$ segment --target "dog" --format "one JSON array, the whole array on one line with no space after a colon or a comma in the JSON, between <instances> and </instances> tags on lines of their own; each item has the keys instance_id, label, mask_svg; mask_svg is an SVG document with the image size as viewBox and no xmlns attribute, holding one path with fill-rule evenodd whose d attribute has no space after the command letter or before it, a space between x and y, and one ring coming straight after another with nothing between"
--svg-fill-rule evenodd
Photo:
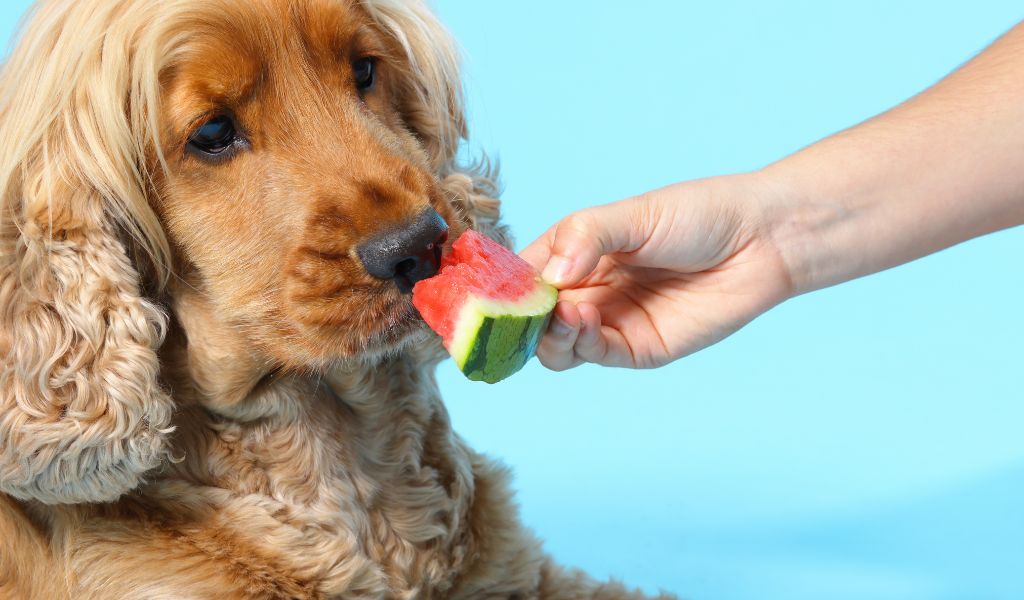
<instances>
[{"instance_id":1,"label":"dog","mask_svg":"<svg viewBox=\"0 0 1024 600\"><path fill-rule=\"evenodd\" d=\"M453 432L432 372L444 353L411 306L409 288L437 271L439 257L462 231L473 227L508 245L489 169L461 167L454 155L466 133L456 54L449 36L421 0L45 0L35 6L0 76L0 597L23 599L347 599L392 598L514 599L643 598L641 593L556 566L518 516L505 467L473 451Z\"/></svg>"}]
</instances>

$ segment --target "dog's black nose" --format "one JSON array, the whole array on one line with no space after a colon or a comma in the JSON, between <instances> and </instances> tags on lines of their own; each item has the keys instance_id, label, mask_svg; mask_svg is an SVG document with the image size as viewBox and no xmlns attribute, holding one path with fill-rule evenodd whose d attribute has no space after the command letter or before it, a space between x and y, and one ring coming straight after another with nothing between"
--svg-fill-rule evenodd
<instances>
[{"instance_id":1,"label":"dog's black nose","mask_svg":"<svg viewBox=\"0 0 1024 600\"><path fill-rule=\"evenodd\" d=\"M397 229L387 231L362 244L357 250L358 255L368 273L374 277L386 280L394 280L402 293L409 293L416 282L435 275L439 268L442 244L447 240L448 226L442 217L432 208L427 207L412 223Z\"/></svg>"}]
</instances>

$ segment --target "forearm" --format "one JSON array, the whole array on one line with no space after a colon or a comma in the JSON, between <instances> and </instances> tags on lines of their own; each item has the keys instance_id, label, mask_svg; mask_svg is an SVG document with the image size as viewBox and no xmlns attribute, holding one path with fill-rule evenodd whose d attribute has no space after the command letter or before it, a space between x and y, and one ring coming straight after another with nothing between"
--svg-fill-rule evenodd
<instances>
[{"instance_id":1,"label":"forearm","mask_svg":"<svg viewBox=\"0 0 1024 600\"><path fill-rule=\"evenodd\" d=\"M898 265L982 234L1024 223L1024 26L1019 25L984 52L932 88L883 115L820 142L754 174L765 188L764 224L788 268L795 293L803 293Z\"/></svg>"}]
</instances>

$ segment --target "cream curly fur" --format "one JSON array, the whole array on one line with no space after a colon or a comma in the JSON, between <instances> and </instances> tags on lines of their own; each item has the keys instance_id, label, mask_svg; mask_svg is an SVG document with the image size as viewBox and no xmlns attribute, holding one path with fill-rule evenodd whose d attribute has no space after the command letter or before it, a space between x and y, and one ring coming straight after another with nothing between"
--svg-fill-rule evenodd
<instances>
[{"instance_id":1,"label":"cream curly fur","mask_svg":"<svg viewBox=\"0 0 1024 600\"><path fill-rule=\"evenodd\" d=\"M553 565L532 533L520 524L505 468L471 450L452 430L432 373L443 352L423 331L389 347L298 369L282 369L248 334L253 325L228 312L198 268L180 259L185 251L154 206L178 185L161 111L166 106L164 75L216 7L249 11L286 4L284 0L47 0L36 7L0 78L0 598L152 599L215 598L417 598L618 599L644 596ZM406 71L396 84L405 124L418 146L406 153L428 167L453 217L508 243L488 170L460 170L453 157L465 130L455 51L446 33L420 0L364 0L356 3L405 55ZM293 0L290 6L331 4L325 0Z\"/></svg>"}]
</instances>

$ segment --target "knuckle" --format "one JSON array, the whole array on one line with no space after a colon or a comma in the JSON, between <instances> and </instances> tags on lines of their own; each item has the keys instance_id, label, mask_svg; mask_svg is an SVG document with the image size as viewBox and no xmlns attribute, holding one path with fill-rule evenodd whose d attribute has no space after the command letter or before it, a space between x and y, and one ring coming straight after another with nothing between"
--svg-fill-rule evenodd
<instances>
[{"instance_id":1,"label":"knuckle","mask_svg":"<svg viewBox=\"0 0 1024 600\"><path fill-rule=\"evenodd\" d=\"M565 217L559 225L556 237L577 236L587 237L594 228L594 224L592 216L582 210L571 214Z\"/></svg>"}]
</instances>

